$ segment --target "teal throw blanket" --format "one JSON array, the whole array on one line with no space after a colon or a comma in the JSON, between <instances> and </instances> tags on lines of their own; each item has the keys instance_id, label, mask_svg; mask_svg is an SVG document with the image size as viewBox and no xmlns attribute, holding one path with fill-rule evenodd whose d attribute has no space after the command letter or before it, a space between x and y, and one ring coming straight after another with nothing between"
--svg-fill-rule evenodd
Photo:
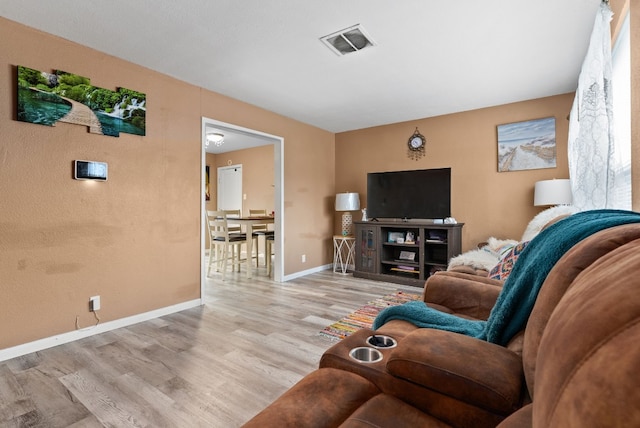
<instances>
[{"instance_id":1,"label":"teal throw blanket","mask_svg":"<svg viewBox=\"0 0 640 428\"><path fill-rule=\"evenodd\" d=\"M424 302L414 301L382 310L374 320L373 329L377 329L389 320L395 319L408 321L419 327L445 330L467 335L505 346L513 336L524 328L535 303L539 290L552 267L573 246L590 235L602 230L619 225L640 222L640 214L630 211L605 209L580 212L572 215L546 228L533 239L522 252L505 282L487 321L466 319L428 307Z\"/></svg>"}]
</instances>

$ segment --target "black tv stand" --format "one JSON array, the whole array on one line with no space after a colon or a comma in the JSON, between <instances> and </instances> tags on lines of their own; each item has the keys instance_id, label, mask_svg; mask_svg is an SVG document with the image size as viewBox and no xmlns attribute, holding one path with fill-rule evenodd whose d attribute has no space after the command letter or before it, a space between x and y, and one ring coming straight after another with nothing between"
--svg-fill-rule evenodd
<instances>
[{"instance_id":1,"label":"black tv stand","mask_svg":"<svg viewBox=\"0 0 640 428\"><path fill-rule=\"evenodd\" d=\"M355 222L355 264L354 277L359 277L421 287L429 276L438 271L446 269L450 259L461 253L461 233L464 223L450 224L435 224L431 221L406 221L391 220L381 221L373 220L365 222Z\"/></svg>"}]
</instances>

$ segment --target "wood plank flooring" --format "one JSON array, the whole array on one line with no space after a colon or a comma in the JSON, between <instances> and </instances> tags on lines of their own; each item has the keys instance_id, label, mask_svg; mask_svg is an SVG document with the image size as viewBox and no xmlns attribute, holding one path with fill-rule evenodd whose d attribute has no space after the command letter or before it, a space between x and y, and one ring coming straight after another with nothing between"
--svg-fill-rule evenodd
<instances>
[{"instance_id":1,"label":"wood plank flooring","mask_svg":"<svg viewBox=\"0 0 640 428\"><path fill-rule=\"evenodd\" d=\"M275 283L264 276L264 271L248 280L243 272L230 274L223 283L218 275L208 280L204 306L192 309L20 357L0 363L0 427L238 427L265 407L304 376L317 368L321 354L333 344L317 334L320 330L377 297L399 290L421 292L418 288L360 279L327 271L313 274L284 283Z\"/></svg>"}]
</instances>

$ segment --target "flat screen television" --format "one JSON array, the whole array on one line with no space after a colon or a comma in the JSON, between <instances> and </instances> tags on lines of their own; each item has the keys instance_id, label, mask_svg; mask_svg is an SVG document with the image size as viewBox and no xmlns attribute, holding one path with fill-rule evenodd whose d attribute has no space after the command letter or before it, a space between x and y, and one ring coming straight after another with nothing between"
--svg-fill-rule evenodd
<instances>
[{"instance_id":1,"label":"flat screen television","mask_svg":"<svg viewBox=\"0 0 640 428\"><path fill-rule=\"evenodd\" d=\"M451 192L451 168L367 173L367 217L371 219L391 218L396 219L443 219L451 216L450 198Z\"/></svg>"}]
</instances>

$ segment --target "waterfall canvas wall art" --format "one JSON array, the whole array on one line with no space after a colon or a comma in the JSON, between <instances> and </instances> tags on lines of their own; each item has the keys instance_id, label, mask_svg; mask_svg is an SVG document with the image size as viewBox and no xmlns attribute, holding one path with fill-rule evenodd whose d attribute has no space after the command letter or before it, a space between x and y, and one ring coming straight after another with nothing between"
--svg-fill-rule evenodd
<instances>
[{"instance_id":1,"label":"waterfall canvas wall art","mask_svg":"<svg viewBox=\"0 0 640 428\"><path fill-rule=\"evenodd\" d=\"M556 160L555 117L545 118L501 125L497 126L498 142L498 171L502 172L535 169L556 168Z\"/></svg>"},{"instance_id":2,"label":"waterfall canvas wall art","mask_svg":"<svg viewBox=\"0 0 640 428\"><path fill-rule=\"evenodd\" d=\"M146 132L146 94L120 87L116 91L92 86L89 78L58 70L53 73L47 73L18 65L18 95L17 120L31 123L54 126L57 121L87 126L92 133L118 137L121 132L144 136Z\"/></svg>"}]
</instances>

